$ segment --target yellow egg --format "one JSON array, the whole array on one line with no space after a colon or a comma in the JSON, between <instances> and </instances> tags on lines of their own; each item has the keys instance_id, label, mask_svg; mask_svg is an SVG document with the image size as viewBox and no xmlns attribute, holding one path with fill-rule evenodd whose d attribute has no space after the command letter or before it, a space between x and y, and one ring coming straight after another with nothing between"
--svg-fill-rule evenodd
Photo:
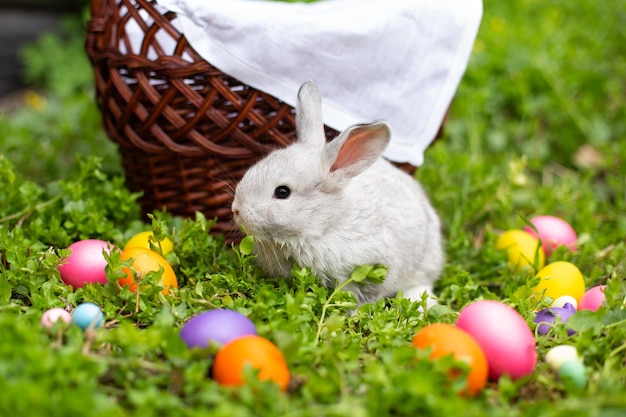
<instances>
[{"instance_id":1,"label":"yellow egg","mask_svg":"<svg viewBox=\"0 0 626 417\"><path fill-rule=\"evenodd\" d=\"M155 247L151 247L151 243L150 239L152 238L152 245L156 245L156 248L160 248L163 256L164 255L173 250L173 244L171 240L166 237L163 241L159 242L154 239L152 231L144 231L137 234L130 238L124 247L124 250L134 247L138 247L155 250Z\"/></svg>"},{"instance_id":2,"label":"yellow egg","mask_svg":"<svg viewBox=\"0 0 626 417\"><path fill-rule=\"evenodd\" d=\"M522 269L529 266L534 267L536 258L538 268L541 269L545 264L545 254L540 244L538 239L533 236L529 233L522 230L513 229L505 232L498 237L495 245L496 249L507 251L508 259L510 264L515 267Z\"/></svg>"},{"instance_id":3,"label":"yellow egg","mask_svg":"<svg viewBox=\"0 0 626 417\"><path fill-rule=\"evenodd\" d=\"M579 269L572 263L564 261L558 261L547 265L536 274L541 280L537 286L532 289L536 294L551 298L555 300L563 296L570 296L574 298L578 304L585 292L585 284L583 276Z\"/></svg>"}]
</instances>

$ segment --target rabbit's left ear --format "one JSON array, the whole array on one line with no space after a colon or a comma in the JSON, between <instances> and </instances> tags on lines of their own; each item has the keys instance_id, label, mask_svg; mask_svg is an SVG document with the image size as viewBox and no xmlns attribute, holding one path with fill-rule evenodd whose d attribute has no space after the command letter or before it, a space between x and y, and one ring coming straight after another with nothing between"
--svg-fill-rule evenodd
<instances>
[{"instance_id":1,"label":"rabbit's left ear","mask_svg":"<svg viewBox=\"0 0 626 417\"><path fill-rule=\"evenodd\" d=\"M369 124L357 125L350 127L329 143L324 146L324 158L328 164L330 175L348 179L360 174L376 162L377 159L381 157L390 140L391 134L389 126L383 122Z\"/></svg>"},{"instance_id":2,"label":"rabbit's left ear","mask_svg":"<svg viewBox=\"0 0 626 417\"><path fill-rule=\"evenodd\" d=\"M296 115L296 130L298 142L319 147L323 147L326 141L322 114L321 101L321 94L317 85L314 81L308 81L301 86L298 92L297 98Z\"/></svg>"}]
</instances>

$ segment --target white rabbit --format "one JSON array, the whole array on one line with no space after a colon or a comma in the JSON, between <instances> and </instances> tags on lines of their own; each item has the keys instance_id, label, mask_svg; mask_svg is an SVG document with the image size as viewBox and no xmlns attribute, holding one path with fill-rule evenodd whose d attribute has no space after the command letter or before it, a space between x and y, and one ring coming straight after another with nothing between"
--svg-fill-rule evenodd
<instances>
[{"instance_id":1,"label":"white rabbit","mask_svg":"<svg viewBox=\"0 0 626 417\"><path fill-rule=\"evenodd\" d=\"M400 289L407 298L420 301L425 290L432 298L432 289L441 272L444 260L439 218L417 181L381 157L390 140L390 129L385 122L354 125L327 143L325 139L319 90L314 82L306 82L299 90L296 111L297 141L286 148L275 150L250 168L237 186L232 206L235 222L254 237L258 263L266 273L276 276L289 276L294 263L309 268L328 287L345 282L357 266L368 264L384 264L388 269L387 277L382 284L349 284L346 288L354 294L359 304L374 302L385 296L394 296Z\"/></svg>"}]
</instances>

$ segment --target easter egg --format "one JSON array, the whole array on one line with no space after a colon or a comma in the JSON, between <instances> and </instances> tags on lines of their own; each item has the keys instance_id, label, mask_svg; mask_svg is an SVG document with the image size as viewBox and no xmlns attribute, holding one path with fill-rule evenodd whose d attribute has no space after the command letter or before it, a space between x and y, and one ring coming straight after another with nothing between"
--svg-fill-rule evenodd
<instances>
[{"instance_id":1,"label":"easter egg","mask_svg":"<svg viewBox=\"0 0 626 417\"><path fill-rule=\"evenodd\" d=\"M561 364L557 372L560 379L566 383L570 383L577 387L582 388L587 384L586 369L584 365L580 360L576 359L570 359Z\"/></svg>"},{"instance_id":2,"label":"easter egg","mask_svg":"<svg viewBox=\"0 0 626 417\"><path fill-rule=\"evenodd\" d=\"M585 292L580 301L580 310L588 310L597 311L602 304L605 300L604 289L607 287L603 285L590 288L589 290Z\"/></svg>"},{"instance_id":3,"label":"easter egg","mask_svg":"<svg viewBox=\"0 0 626 417\"><path fill-rule=\"evenodd\" d=\"M564 362L574 359L579 361L579 356L577 351L575 347L570 345L558 345L553 347L546 353L545 360L554 370L558 370Z\"/></svg>"},{"instance_id":4,"label":"easter egg","mask_svg":"<svg viewBox=\"0 0 626 417\"><path fill-rule=\"evenodd\" d=\"M131 268L124 268L123 271L127 274L118 281L121 286L128 286L130 291L136 292L138 288L138 284L135 280L135 276L138 276L140 280L149 272L163 270L161 278L160 286L164 287L161 294L168 294L170 291L170 287L178 288L177 278L173 269L166 259L157 253L149 249L138 247L133 247L122 251L120 260L128 260L133 259Z\"/></svg>"},{"instance_id":5,"label":"easter egg","mask_svg":"<svg viewBox=\"0 0 626 417\"><path fill-rule=\"evenodd\" d=\"M555 323L558 316L560 323L566 323L570 316L576 312L576 310L571 304L567 303L562 307L552 307L539 311L535 318L534 322L538 324L537 331L540 335L544 335L548 334L550 329ZM569 328L567 331L568 335L573 335L575 332Z\"/></svg>"},{"instance_id":6,"label":"easter egg","mask_svg":"<svg viewBox=\"0 0 626 417\"><path fill-rule=\"evenodd\" d=\"M448 324L438 323L425 326L417 332L412 341L412 345L419 349L430 349L430 358L434 359L445 356L452 355L455 360L465 362L470 369L467 378L467 392L471 395L475 395L485 387L488 374L487 361L481 348L475 340L465 331L458 327Z\"/></svg>"},{"instance_id":7,"label":"easter egg","mask_svg":"<svg viewBox=\"0 0 626 417\"><path fill-rule=\"evenodd\" d=\"M164 255L172 251L174 247L172 242L167 236L163 241L158 241L154 240L154 236L152 231L143 231L145 232L140 232L131 237L126 243L124 247L124 250L134 247L141 247L154 250L151 244L156 246L160 248L161 254Z\"/></svg>"},{"instance_id":8,"label":"easter egg","mask_svg":"<svg viewBox=\"0 0 626 417\"><path fill-rule=\"evenodd\" d=\"M220 345L224 345L235 338L245 335L253 335L257 334L255 326L249 318L242 314L232 310L220 309L216 309L198 314L189 320L182 328L180 332L180 337L189 348L199 347L204 348L208 347L210 343L216 343Z\"/></svg>"},{"instance_id":9,"label":"easter egg","mask_svg":"<svg viewBox=\"0 0 626 417\"><path fill-rule=\"evenodd\" d=\"M245 335L232 340L221 348L216 355L213 365L212 372L213 377L219 384L227 386L241 386L246 383L244 370L247 365L258 371L258 380L263 381L274 381L283 391L287 390L290 379L290 374L288 366L282 353L272 342L258 335Z\"/></svg>"},{"instance_id":10,"label":"easter egg","mask_svg":"<svg viewBox=\"0 0 626 417\"><path fill-rule=\"evenodd\" d=\"M552 302L551 307L556 307L561 308L565 306L565 304L570 304L573 308L577 310L578 308L578 303L576 299L568 295L564 295L566 296L561 296L557 298Z\"/></svg>"},{"instance_id":11,"label":"easter egg","mask_svg":"<svg viewBox=\"0 0 626 417\"><path fill-rule=\"evenodd\" d=\"M540 278L540 282L532 289L537 295L547 297L554 299L567 295L573 297L580 307L580 301L585 291L585 284L583 276L579 269L570 262L562 261L558 261L547 265L536 274Z\"/></svg>"},{"instance_id":12,"label":"easter egg","mask_svg":"<svg viewBox=\"0 0 626 417\"><path fill-rule=\"evenodd\" d=\"M105 270L107 263L103 255L103 250L108 254L113 246L109 243L98 239L87 239L75 242L68 247L72 252L70 256L65 259L65 263L60 265L58 269L62 280L65 284L71 285L74 289L81 287L88 283L96 283L105 284L107 281Z\"/></svg>"},{"instance_id":13,"label":"easter egg","mask_svg":"<svg viewBox=\"0 0 626 417\"><path fill-rule=\"evenodd\" d=\"M72 322L79 327L84 330L91 328L95 329L101 326L103 322L104 316L102 311L99 306L95 304L87 302L88 303L83 303L77 306L72 313Z\"/></svg>"},{"instance_id":14,"label":"easter egg","mask_svg":"<svg viewBox=\"0 0 626 417\"><path fill-rule=\"evenodd\" d=\"M61 308L53 308L45 311L41 318L40 322L43 327L50 329L60 320L66 324L70 323L72 321L72 317L69 312Z\"/></svg>"},{"instance_id":15,"label":"easter egg","mask_svg":"<svg viewBox=\"0 0 626 417\"><path fill-rule=\"evenodd\" d=\"M537 230L538 234L529 226L525 226L525 231L541 239L543 248L548 257L554 249L561 245L564 245L572 250L576 250L577 235L573 228L565 221L557 217L548 215L534 217L530 221Z\"/></svg>"},{"instance_id":16,"label":"easter egg","mask_svg":"<svg viewBox=\"0 0 626 417\"><path fill-rule=\"evenodd\" d=\"M470 303L461 310L456 325L471 335L481 348L485 355L488 365L489 379L496 380L506 373L512 379L520 378L531 373L536 365L537 355L534 336L530 328L520 314L511 307L501 302L490 300L481 300Z\"/></svg>"},{"instance_id":17,"label":"easter egg","mask_svg":"<svg viewBox=\"0 0 626 417\"><path fill-rule=\"evenodd\" d=\"M529 233L522 230L513 230L506 231L499 236L495 244L495 248L499 250L505 250L507 253L508 260L511 265L520 269L527 267L534 267L536 258L538 267L541 268L545 265L545 254L539 243L538 239Z\"/></svg>"}]
</instances>

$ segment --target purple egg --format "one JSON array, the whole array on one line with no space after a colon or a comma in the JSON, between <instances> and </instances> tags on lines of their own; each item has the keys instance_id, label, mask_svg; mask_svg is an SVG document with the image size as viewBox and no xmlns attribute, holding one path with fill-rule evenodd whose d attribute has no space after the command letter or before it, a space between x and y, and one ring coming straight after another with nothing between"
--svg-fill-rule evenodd
<instances>
[{"instance_id":1,"label":"purple egg","mask_svg":"<svg viewBox=\"0 0 626 417\"><path fill-rule=\"evenodd\" d=\"M539 334L544 335L548 334L549 330L553 326L557 316L560 318L560 322L564 323L568 320L570 316L576 312L576 309L569 303L565 303L563 307L551 307L538 312L535 318L534 322L539 324L537 330ZM575 332L568 328L567 332L571 337Z\"/></svg>"},{"instance_id":2,"label":"purple egg","mask_svg":"<svg viewBox=\"0 0 626 417\"><path fill-rule=\"evenodd\" d=\"M216 309L198 314L188 321L182 328L180 332L180 337L189 348L199 347L204 348L208 347L210 343L215 343L224 345L233 339L240 336L247 335L256 335L257 333L255 326L250 319L242 314L232 310L222 309Z\"/></svg>"}]
</instances>

